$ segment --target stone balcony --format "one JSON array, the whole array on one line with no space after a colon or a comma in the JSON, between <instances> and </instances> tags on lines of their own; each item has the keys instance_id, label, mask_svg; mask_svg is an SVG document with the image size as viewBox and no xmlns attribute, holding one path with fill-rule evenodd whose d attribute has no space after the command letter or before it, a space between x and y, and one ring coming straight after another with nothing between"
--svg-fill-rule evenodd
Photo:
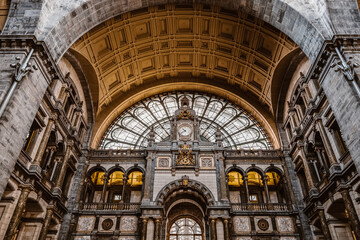
<instances>
[{"instance_id":1,"label":"stone balcony","mask_svg":"<svg viewBox=\"0 0 360 240\"><path fill-rule=\"evenodd\" d=\"M141 203L81 203L79 206L79 210L86 211L98 211L96 210L105 211L138 211L140 208Z\"/></svg>"},{"instance_id":2,"label":"stone balcony","mask_svg":"<svg viewBox=\"0 0 360 240\"><path fill-rule=\"evenodd\" d=\"M291 204L283 203L236 203L232 203L231 206L231 210L234 212L289 212L293 210L292 206Z\"/></svg>"}]
</instances>

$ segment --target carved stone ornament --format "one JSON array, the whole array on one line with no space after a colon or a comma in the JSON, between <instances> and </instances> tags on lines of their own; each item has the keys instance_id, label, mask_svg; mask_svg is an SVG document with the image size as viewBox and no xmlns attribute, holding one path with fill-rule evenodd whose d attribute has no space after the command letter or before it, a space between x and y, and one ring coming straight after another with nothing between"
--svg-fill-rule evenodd
<instances>
[{"instance_id":1,"label":"carved stone ornament","mask_svg":"<svg viewBox=\"0 0 360 240\"><path fill-rule=\"evenodd\" d=\"M113 227L114 223L112 219L108 218L104 220L103 220L102 224L102 228L105 230L109 230Z\"/></svg>"},{"instance_id":2,"label":"carved stone ornament","mask_svg":"<svg viewBox=\"0 0 360 240\"><path fill-rule=\"evenodd\" d=\"M165 167L169 167L169 162L170 164L169 158L168 158L160 157L162 158L158 158L158 167L165 168Z\"/></svg>"},{"instance_id":3,"label":"carved stone ornament","mask_svg":"<svg viewBox=\"0 0 360 240\"><path fill-rule=\"evenodd\" d=\"M269 229L269 224L267 220L265 219L260 219L257 224L260 230L265 231Z\"/></svg>"},{"instance_id":4,"label":"carved stone ornament","mask_svg":"<svg viewBox=\"0 0 360 240\"><path fill-rule=\"evenodd\" d=\"M212 166L212 158L202 158L201 161L201 166L205 168L211 168Z\"/></svg>"},{"instance_id":5,"label":"carved stone ornament","mask_svg":"<svg viewBox=\"0 0 360 240\"><path fill-rule=\"evenodd\" d=\"M180 145L181 149L179 149L179 155L177 156L176 165L179 166L191 166L195 165L195 162L194 157L191 153L190 145L186 145L186 144L184 145Z\"/></svg>"},{"instance_id":6,"label":"carved stone ornament","mask_svg":"<svg viewBox=\"0 0 360 240\"><path fill-rule=\"evenodd\" d=\"M193 120L194 118L194 116L186 109L185 109L177 116L177 120Z\"/></svg>"}]
</instances>

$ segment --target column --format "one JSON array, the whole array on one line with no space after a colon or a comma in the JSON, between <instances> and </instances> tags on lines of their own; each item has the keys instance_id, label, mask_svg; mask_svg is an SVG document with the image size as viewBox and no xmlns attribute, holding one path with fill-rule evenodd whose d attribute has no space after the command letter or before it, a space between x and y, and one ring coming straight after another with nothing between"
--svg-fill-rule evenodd
<instances>
[{"instance_id":1,"label":"column","mask_svg":"<svg viewBox=\"0 0 360 240\"><path fill-rule=\"evenodd\" d=\"M217 239L216 236L216 223L215 219L211 219L210 229L211 233L211 240L215 240Z\"/></svg>"},{"instance_id":2,"label":"column","mask_svg":"<svg viewBox=\"0 0 360 240\"><path fill-rule=\"evenodd\" d=\"M73 146L73 144L74 143L70 142L67 147L66 153L64 158L63 161L60 172L58 176L58 178L55 184L55 187L53 193L56 194L60 195L62 191L61 188L61 184L63 183L67 167L68 160L70 156L71 150Z\"/></svg>"},{"instance_id":3,"label":"column","mask_svg":"<svg viewBox=\"0 0 360 240\"><path fill-rule=\"evenodd\" d=\"M244 180L245 186L246 194L245 198L246 196L246 203L249 203L249 190L248 183L248 179L247 174L245 177L244 175Z\"/></svg>"},{"instance_id":4,"label":"column","mask_svg":"<svg viewBox=\"0 0 360 240\"><path fill-rule=\"evenodd\" d=\"M38 165L34 167L37 168L41 165L40 164L41 160L47 146L48 140L50 136L51 131L54 125L54 119L58 118L56 117L58 116L51 116L53 117L49 117L48 123L45 130L42 140L35 157L33 162L32 165Z\"/></svg>"},{"instance_id":5,"label":"column","mask_svg":"<svg viewBox=\"0 0 360 240\"><path fill-rule=\"evenodd\" d=\"M146 164L146 168L145 179L144 188L143 201L150 202L150 193L152 174L152 162L154 157L153 156L150 152L149 155L146 159L147 163Z\"/></svg>"},{"instance_id":6,"label":"column","mask_svg":"<svg viewBox=\"0 0 360 240\"><path fill-rule=\"evenodd\" d=\"M121 201L120 202L124 203L125 191L126 186L127 182L127 178L125 175L123 178L123 184L121 197Z\"/></svg>"},{"instance_id":7,"label":"column","mask_svg":"<svg viewBox=\"0 0 360 240\"><path fill-rule=\"evenodd\" d=\"M147 228L147 224L148 220L147 218L143 218L142 221L141 237L141 240L146 240Z\"/></svg>"},{"instance_id":8,"label":"column","mask_svg":"<svg viewBox=\"0 0 360 240\"><path fill-rule=\"evenodd\" d=\"M356 211L348 189L343 189L342 191L341 189L341 194L344 201L345 207L348 213L348 214L350 221L351 227L356 237L356 239L360 239L360 223L359 218Z\"/></svg>"},{"instance_id":9,"label":"column","mask_svg":"<svg viewBox=\"0 0 360 240\"><path fill-rule=\"evenodd\" d=\"M159 219L155 219L155 227L154 236L154 240L160 240L161 238L160 239L161 225L161 220Z\"/></svg>"},{"instance_id":10,"label":"column","mask_svg":"<svg viewBox=\"0 0 360 240\"><path fill-rule=\"evenodd\" d=\"M46 238L47 233L49 225L50 225L51 220L53 213L53 206L48 206L46 214L44 221L44 223L41 230L39 238L39 240L45 240Z\"/></svg>"},{"instance_id":11,"label":"column","mask_svg":"<svg viewBox=\"0 0 360 240\"><path fill-rule=\"evenodd\" d=\"M229 201L227 196L226 185L226 179L224 165L224 157L222 156L220 156L217 158L218 160L220 179L220 197L221 201Z\"/></svg>"},{"instance_id":12,"label":"column","mask_svg":"<svg viewBox=\"0 0 360 240\"><path fill-rule=\"evenodd\" d=\"M28 196L31 190L30 187L25 186L22 190L20 195L14 212L9 224L7 231L5 235L4 240L9 240L13 239L14 235L15 235L21 220L22 215L25 210L26 202L28 198Z\"/></svg>"},{"instance_id":13,"label":"column","mask_svg":"<svg viewBox=\"0 0 360 240\"><path fill-rule=\"evenodd\" d=\"M309 189L311 192L311 189L315 189L314 183L313 180L309 167L308 162L306 158L304 158L303 161L304 169L306 180L310 189ZM300 148L298 149L301 149L303 157L304 155L305 157L303 146Z\"/></svg>"},{"instance_id":14,"label":"column","mask_svg":"<svg viewBox=\"0 0 360 240\"><path fill-rule=\"evenodd\" d=\"M224 225L224 234L225 240L229 240L230 239L229 228L229 221L228 219L224 219L223 221Z\"/></svg>"},{"instance_id":15,"label":"column","mask_svg":"<svg viewBox=\"0 0 360 240\"><path fill-rule=\"evenodd\" d=\"M321 225L321 226L325 239L326 240L330 240L332 239L331 236L329 228L327 223L326 220L325 214L323 209L321 209L319 210L319 214Z\"/></svg>"},{"instance_id":16,"label":"column","mask_svg":"<svg viewBox=\"0 0 360 240\"><path fill-rule=\"evenodd\" d=\"M323 158L322 152L322 148L316 147L314 148L316 149L314 149L316 153L318 159L320 163L325 169L326 172L328 172L329 168L328 163L327 165L326 159Z\"/></svg>"},{"instance_id":17,"label":"column","mask_svg":"<svg viewBox=\"0 0 360 240\"><path fill-rule=\"evenodd\" d=\"M318 128L322 139L324 144L324 146L328 156L330 164L330 167L335 164L338 164L334 153L327 135L323 125L322 122L321 118L316 120L316 124Z\"/></svg>"},{"instance_id":18,"label":"column","mask_svg":"<svg viewBox=\"0 0 360 240\"><path fill-rule=\"evenodd\" d=\"M103 187L101 196L100 201L102 203L106 202L105 201L105 196L107 188L108 179L108 175L106 174L104 174L103 183Z\"/></svg>"},{"instance_id":19,"label":"column","mask_svg":"<svg viewBox=\"0 0 360 240\"><path fill-rule=\"evenodd\" d=\"M270 200L268 188L267 179L267 175L265 174L266 175L262 178L264 186L266 198L266 202L268 205L271 201Z\"/></svg>"}]
</instances>

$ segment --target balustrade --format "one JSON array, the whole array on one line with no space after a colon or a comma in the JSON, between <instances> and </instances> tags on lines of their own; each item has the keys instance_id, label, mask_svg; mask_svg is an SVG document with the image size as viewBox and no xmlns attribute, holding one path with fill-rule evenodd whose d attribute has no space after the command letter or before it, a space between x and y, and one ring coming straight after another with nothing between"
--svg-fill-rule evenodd
<instances>
[{"instance_id":1,"label":"balustrade","mask_svg":"<svg viewBox=\"0 0 360 240\"><path fill-rule=\"evenodd\" d=\"M131 211L136 211L140 209L140 203L82 203L80 207L81 210L112 210Z\"/></svg>"},{"instance_id":2,"label":"balustrade","mask_svg":"<svg viewBox=\"0 0 360 240\"><path fill-rule=\"evenodd\" d=\"M281 203L272 203L266 204L268 203L235 203L231 204L232 211L291 211L292 209L291 204Z\"/></svg>"}]
</instances>

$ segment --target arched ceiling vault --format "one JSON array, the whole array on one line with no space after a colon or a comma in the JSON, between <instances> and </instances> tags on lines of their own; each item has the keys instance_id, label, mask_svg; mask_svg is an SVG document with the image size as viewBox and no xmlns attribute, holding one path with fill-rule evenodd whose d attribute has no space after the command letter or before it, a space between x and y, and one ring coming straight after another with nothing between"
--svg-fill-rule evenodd
<instances>
[{"instance_id":1,"label":"arched ceiling vault","mask_svg":"<svg viewBox=\"0 0 360 240\"><path fill-rule=\"evenodd\" d=\"M193 89L200 85L207 86L208 91L220 96L227 92L238 96L235 102L241 102L251 113L256 108L259 123L267 120L269 135L277 143L276 131L272 121L274 103L271 95L273 78L278 63L286 56L298 49L297 45L283 33L263 21L244 12L232 11L218 7L196 4L194 5L164 5L146 8L126 13L104 22L88 32L72 45L71 50L84 57L94 68L98 81L98 89L91 88L92 95L99 97L93 101L97 108L97 113L94 136L94 144L98 142L107 125L123 110L124 101L135 103L132 94L144 97L149 94L140 93L142 88L148 93L149 86L157 93L165 92L164 88L171 88L165 84L173 83L181 90L191 85Z\"/></svg>"}]
</instances>

